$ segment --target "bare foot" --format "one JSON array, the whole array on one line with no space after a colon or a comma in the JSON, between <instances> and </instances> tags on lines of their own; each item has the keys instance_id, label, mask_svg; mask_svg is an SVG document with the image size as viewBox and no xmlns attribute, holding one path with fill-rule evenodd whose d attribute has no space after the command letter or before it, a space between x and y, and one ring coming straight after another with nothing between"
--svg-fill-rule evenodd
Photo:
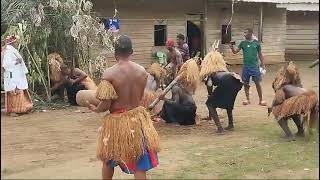
<instances>
[{"instance_id":1,"label":"bare foot","mask_svg":"<svg viewBox=\"0 0 320 180\"><path fill-rule=\"evenodd\" d=\"M151 119L156 123L164 121L159 117L155 117Z\"/></svg>"},{"instance_id":2,"label":"bare foot","mask_svg":"<svg viewBox=\"0 0 320 180\"><path fill-rule=\"evenodd\" d=\"M286 141L288 142L295 141L295 138L292 136L283 136L282 138Z\"/></svg>"},{"instance_id":3,"label":"bare foot","mask_svg":"<svg viewBox=\"0 0 320 180\"><path fill-rule=\"evenodd\" d=\"M249 105L250 103L250 101L248 100L246 100L241 103L244 105Z\"/></svg>"},{"instance_id":4,"label":"bare foot","mask_svg":"<svg viewBox=\"0 0 320 180\"><path fill-rule=\"evenodd\" d=\"M221 128L217 128L219 129L215 132L218 134L223 134L224 130L222 127Z\"/></svg>"},{"instance_id":5,"label":"bare foot","mask_svg":"<svg viewBox=\"0 0 320 180\"><path fill-rule=\"evenodd\" d=\"M267 106L267 105L266 101L262 101L264 100L260 101L259 105L263 106Z\"/></svg>"}]
</instances>

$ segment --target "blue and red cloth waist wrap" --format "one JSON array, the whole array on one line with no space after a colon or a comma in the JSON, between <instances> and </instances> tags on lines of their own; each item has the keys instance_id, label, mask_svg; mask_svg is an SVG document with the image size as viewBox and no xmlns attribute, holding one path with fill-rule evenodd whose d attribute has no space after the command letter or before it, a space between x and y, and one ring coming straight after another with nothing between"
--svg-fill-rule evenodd
<instances>
[{"instance_id":1,"label":"blue and red cloth waist wrap","mask_svg":"<svg viewBox=\"0 0 320 180\"><path fill-rule=\"evenodd\" d=\"M116 162L112 160L110 160L106 162L107 164L108 165L113 168L119 165L123 172L124 172L128 174L134 174L136 170L143 171L147 171L154 168L158 166L159 162L158 156L156 152L150 150L149 151L145 145L144 147L144 153L137 162L122 162L119 164ZM125 108L119 108L111 112L111 114L118 114L123 113L129 111Z\"/></svg>"}]
</instances>

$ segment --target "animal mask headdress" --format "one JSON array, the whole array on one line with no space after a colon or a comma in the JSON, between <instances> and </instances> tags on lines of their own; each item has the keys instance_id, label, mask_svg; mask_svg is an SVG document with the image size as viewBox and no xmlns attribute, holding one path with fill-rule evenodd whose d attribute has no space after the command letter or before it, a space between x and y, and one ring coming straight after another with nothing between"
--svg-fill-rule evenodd
<instances>
[{"instance_id":1,"label":"animal mask headdress","mask_svg":"<svg viewBox=\"0 0 320 180\"><path fill-rule=\"evenodd\" d=\"M148 73L155 77L155 79L159 80L165 77L166 73L166 70L165 69L161 67L159 63L154 63L152 64L151 64L147 70Z\"/></svg>"},{"instance_id":2,"label":"animal mask headdress","mask_svg":"<svg viewBox=\"0 0 320 180\"><path fill-rule=\"evenodd\" d=\"M300 87L302 87L301 81L297 67L296 68L295 64L291 61L283 67L278 71L274 81L273 80L272 86L275 91L276 91L282 87L282 86L290 84L290 85L294 85Z\"/></svg>"},{"instance_id":3,"label":"animal mask headdress","mask_svg":"<svg viewBox=\"0 0 320 180\"><path fill-rule=\"evenodd\" d=\"M209 75L216 72L224 71L228 71L226 63L221 54L216 50L211 50L204 58L201 64L200 77L202 79L206 78Z\"/></svg>"},{"instance_id":4,"label":"animal mask headdress","mask_svg":"<svg viewBox=\"0 0 320 180\"><path fill-rule=\"evenodd\" d=\"M49 54L47 58L49 62L49 66L51 75L50 77L53 81L58 82L62 79L61 68L62 63L63 65L63 60L61 56L57 53L53 53Z\"/></svg>"},{"instance_id":5,"label":"animal mask headdress","mask_svg":"<svg viewBox=\"0 0 320 180\"><path fill-rule=\"evenodd\" d=\"M178 76L180 76L180 78L178 80L178 85L182 87L192 94L194 94L197 87L200 81L199 70L197 62L193 59L189 59L183 64L179 72L178 71Z\"/></svg>"}]
</instances>

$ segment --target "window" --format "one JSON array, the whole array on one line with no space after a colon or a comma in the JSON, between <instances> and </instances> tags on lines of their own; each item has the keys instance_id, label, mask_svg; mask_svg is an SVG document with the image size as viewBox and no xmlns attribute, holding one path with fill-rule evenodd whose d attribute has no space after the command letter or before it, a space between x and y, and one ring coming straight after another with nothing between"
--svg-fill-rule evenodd
<instances>
[{"instance_id":1,"label":"window","mask_svg":"<svg viewBox=\"0 0 320 180\"><path fill-rule=\"evenodd\" d=\"M165 25L155 25L154 28L154 46L165 46L165 45L167 38L167 26Z\"/></svg>"},{"instance_id":2,"label":"window","mask_svg":"<svg viewBox=\"0 0 320 180\"><path fill-rule=\"evenodd\" d=\"M230 43L231 39L231 25L228 26L228 29L226 33L227 25L222 25L222 27L221 34L222 32L221 37L222 38L221 41L222 44L226 44Z\"/></svg>"}]
</instances>

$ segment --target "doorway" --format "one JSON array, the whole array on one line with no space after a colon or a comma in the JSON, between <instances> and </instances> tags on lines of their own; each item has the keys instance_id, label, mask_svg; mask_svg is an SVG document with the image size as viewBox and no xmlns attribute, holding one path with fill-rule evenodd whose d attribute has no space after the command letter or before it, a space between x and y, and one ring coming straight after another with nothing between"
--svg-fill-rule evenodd
<instances>
[{"instance_id":1,"label":"doorway","mask_svg":"<svg viewBox=\"0 0 320 180\"><path fill-rule=\"evenodd\" d=\"M200 17L199 19L195 20L188 20L187 23L187 41L189 48L191 58L192 57L193 57L198 53L196 52L200 52L200 57L202 57L204 56L203 39L203 20L202 22Z\"/></svg>"}]
</instances>

